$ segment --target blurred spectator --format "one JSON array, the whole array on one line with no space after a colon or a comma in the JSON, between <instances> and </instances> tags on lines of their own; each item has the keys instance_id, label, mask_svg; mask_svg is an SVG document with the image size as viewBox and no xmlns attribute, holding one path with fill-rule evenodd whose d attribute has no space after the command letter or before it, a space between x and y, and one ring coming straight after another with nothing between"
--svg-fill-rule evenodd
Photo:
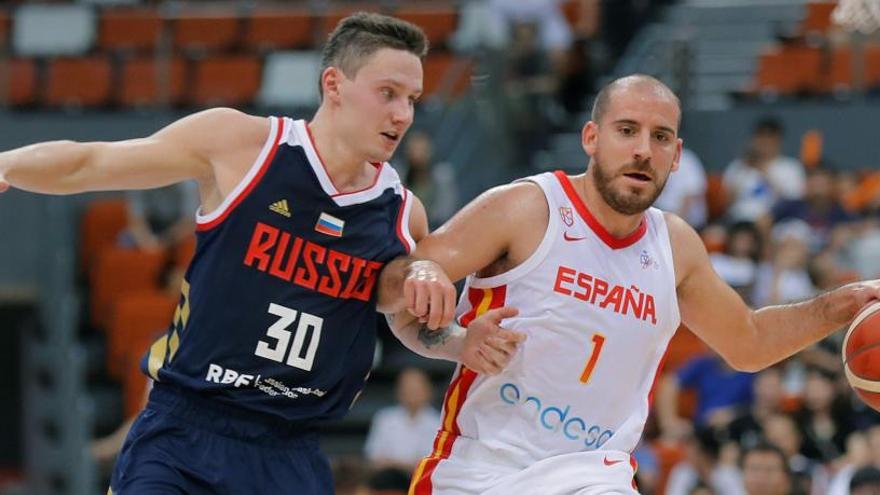
<instances>
[{"instance_id":1,"label":"blurred spectator","mask_svg":"<svg viewBox=\"0 0 880 495\"><path fill-rule=\"evenodd\" d=\"M754 128L752 139L743 157L735 160L729 164L723 175L723 182L732 199L729 213L733 220L756 221L770 214L777 201L781 199L789 200L803 198L805 186L805 173L803 165L794 158L781 155L783 128L781 122L773 118L766 118L759 121Z\"/></svg>"},{"instance_id":2,"label":"blurred spectator","mask_svg":"<svg viewBox=\"0 0 880 495\"><path fill-rule=\"evenodd\" d=\"M832 229L838 224L855 220L855 216L847 211L843 207L837 200L835 189L835 177L833 171L820 165L819 167L811 169L807 172L805 196L801 199L786 199L777 204L773 211L773 217L776 222L792 219L801 220L811 227L810 238L810 244L811 252L818 252L827 244Z\"/></svg>"},{"instance_id":3,"label":"blurred spectator","mask_svg":"<svg viewBox=\"0 0 880 495\"><path fill-rule=\"evenodd\" d=\"M802 409L796 413L797 423L804 439L801 451L806 457L821 462L831 462L845 453L847 437L853 432L853 413L847 401L838 396L835 384L835 375L821 368L812 367L807 370Z\"/></svg>"},{"instance_id":4,"label":"blurred spectator","mask_svg":"<svg viewBox=\"0 0 880 495\"><path fill-rule=\"evenodd\" d=\"M850 264L863 278L870 279L880 277L880 221L876 218L869 217L856 224L850 243L842 248Z\"/></svg>"},{"instance_id":5,"label":"blurred spectator","mask_svg":"<svg viewBox=\"0 0 880 495\"><path fill-rule=\"evenodd\" d=\"M587 97L595 92L595 74L590 51L590 41L586 39L577 39L566 52L562 64L559 69L558 84L556 98L558 103L570 119L581 119L583 114L587 109Z\"/></svg>"},{"instance_id":6,"label":"blurred spectator","mask_svg":"<svg viewBox=\"0 0 880 495\"><path fill-rule=\"evenodd\" d=\"M367 484L368 474L368 470L366 462L362 459L350 457L335 458L332 464L332 470L334 481L334 493L337 495L372 495Z\"/></svg>"},{"instance_id":7,"label":"blurred spectator","mask_svg":"<svg viewBox=\"0 0 880 495\"><path fill-rule=\"evenodd\" d=\"M849 495L851 481L855 472L863 467L871 465L871 455L865 433L860 432L855 432L847 438L847 448L845 456L837 463L838 469L830 481L827 491L827 495Z\"/></svg>"},{"instance_id":8,"label":"blurred spectator","mask_svg":"<svg viewBox=\"0 0 880 495\"><path fill-rule=\"evenodd\" d=\"M410 471L405 471L397 468L389 467L377 471L371 475L368 482L368 486L370 490L370 495L406 495L411 481Z\"/></svg>"},{"instance_id":9,"label":"blurred spectator","mask_svg":"<svg viewBox=\"0 0 880 495\"><path fill-rule=\"evenodd\" d=\"M766 440L780 449L785 458L787 469L790 474L793 492L799 494L816 493L812 489L815 479L817 487L824 486L826 480L821 465L809 459L801 454L803 438L793 418L787 414L777 413L766 418L763 425Z\"/></svg>"},{"instance_id":10,"label":"blurred spectator","mask_svg":"<svg viewBox=\"0 0 880 495\"><path fill-rule=\"evenodd\" d=\"M501 25L512 26L526 24L534 25L537 44L541 51L549 53L558 60L561 55L572 44L572 31L561 9L561 5L564 0L489 0L490 9L500 21ZM510 38L515 39L517 35L513 34Z\"/></svg>"},{"instance_id":11,"label":"blurred spectator","mask_svg":"<svg viewBox=\"0 0 880 495\"><path fill-rule=\"evenodd\" d=\"M787 465L784 453L777 447L769 443L761 443L746 450L742 457L742 474L745 491L750 495L790 495L797 492L792 489L791 477Z\"/></svg>"},{"instance_id":12,"label":"blurred spectator","mask_svg":"<svg viewBox=\"0 0 880 495\"><path fill-rule=\"evenodd\" d=\"M679 463L673 468L666 486L666 495L687 495L701 485L710 486L713 492L719 495L737 495L746 494L743 490L740 475L736 466L720 462L721 445L714 430L709 428L697 430L687 443L685 460Z\"/></svg>"},{"instance_id":13,"label":"blurred spectator","mask_svg":"<svg viewBox=\"0 0 880 495\"><path fill-rule=\"evenodd\" d=\"M880 494L880 469L873 466L868 466L862 468L855 472L850 483L851 495L876 495Z\"/></svg>"},{"instance_id":14,"label":"blurred spectator","mask_svg":"<svg viewBox=\"0 0 880 495\"><path fill-rule=\"evenodd\" d=\"M753 223L747 222L743 222L732 225L727 233L723 252L710 254L710 260L713 267L720 277L739 293L747 303L752 303L752 293L757 275L757 271L763 249L761 234Z\"/></svg>"},{"instance_id":15,"label":"blurred spectator","mask_svg":"<svg viewBox=\"0 0 880 495\"><path fill-rule=\"evenodd\" d=\"M755 375L753 382L753 402L748 409L738 414L728 427L729 437L745 448L749 448L759 444L764 435L762 424L772 415L780 412L784 393L782 382L782 371L777 365L763 370Z\"/></svg>"},{"instance_id":16,"label":"blurred spectator","mask_svg":"<svg viewBox=\"0 0 880 495\"><path fill-rule=\"evenodd\" d=\"M772 232L774 243L771 261L760 264L753 294L753 303L758 306L788 303L805 299L814 295L816 291L808 272L810 227L801 220L790 220L774 226Z\"/></svg>"},{"instance_id":17,"label":"blurred spectator","mask_svg":"<svg viewBox=\"0 0 880 495\"><path fill-rule=\"evenodd\" d=\"M127 228L120 236L120 245L147 250L167 249L173 247L190 236L193 232L195 224L195 213L200 203L197 186L194 181L187 181L156 189L132 191L126 193L129 214Z\"/></svg>"},{"instance_id":18,"label":"blurred spectator","mask_svg":"<svg viewBox=\"0 0 880 495\"><path fill-rule=\"evenodd\" d=\"M438 161L435 158L433 141L427 133L416 130L409 132L404 147L400 173L404 178L404 183L424 203L429 219L430 227L436 228L452 216L459 206L458 188L456 182L454 169L448 162Z\"/></svg>"},{"instance_id":19,"label":"blurred spectator","mask_svg":"<svg viewBox=\"0 0 880 495\"><path fill-rule=\"evenodd\" d=\"M392 467L410 472L422 458L430 454L434 437L440 425L440 414L430 404L433 389L427 375L421 370L414 368L407 368L400 373L397 380L396 393L399 405L387 407L377 412L373 419L367 439L365 448L367 457L377 468Z\"/></svg>"},{"instance_id":20,"label":"blurred spectator","mask_svg":"<svg viewBox=\"0 0 880 495\"><path fill-rule=\"evenodd\" d=\"M556 91L557 80L554 66L546 51L538 44L536 25L524 22L513 24L511 44L506 52L506 73L504 81L507 115L506 119L515 145L519 147L517 155L523 166L529 166L535 153L547 147L551 118L547 110L553 108L552 98Z\"/></svg>"},{"instance_id":21,"label":"blurred spectator","mask_svg":"<svg viewBox=\"0 0 880 495\"><path fill-rule=\"evenodd\" d=\"M674 438L681 435L681 431L689 426L689 422L678 415L678 397L681 389L691 388L697 391L697 400L694 423L698 427L709 425L715 427L726 427L735 416L737 409L746 407L751 403L753 374L734 371L716 354L712 353L695 357L688 361L674 374L670 374L661 382L657 402L658 420L664 435Z\"/></svg>"},{"instance_id":22,"label":"blurred spectator","mask_svg":"<svg viewBox=\"0 0 880 495\"><path fill-rule=\"evenodd\" d=\"M707 218L706 196L707 182L704 166L698 156L691 150L683 148L677 171L671 173L663 191L655 203L656 207L676 214L681 217L696 229L700 229L706 222Z\"/></svg>"}]
</instances>

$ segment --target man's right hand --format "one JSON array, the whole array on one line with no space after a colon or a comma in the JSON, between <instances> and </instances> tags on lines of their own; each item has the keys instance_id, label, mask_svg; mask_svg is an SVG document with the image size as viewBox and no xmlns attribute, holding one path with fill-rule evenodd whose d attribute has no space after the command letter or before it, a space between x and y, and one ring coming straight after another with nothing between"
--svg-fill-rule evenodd
<instances>
[{"instance_id":1,"label":"man's right hand","mask_svg":"<svg viewBox=\"0 0 880 495\"><path fill-rule=\"evenodd\" d=\"M468 326L460 358L461 363L477 373L493 375L497 374L504 370L515 355L519 344L526 340L526 334L505 329L500 326L501 320L515 316L519 313L516 308L506 306L490 310L474 319Z\"/></svg>"},{"instance_id":2,"label":"man's right hand","mask_svg":"<svg viewBox=\"0 0 880 495\"><path fill-rule=\"evenodd\" d=\"M418 318L420 322L426 324L429 329L433 330L450 325L454 317L456 297L455 287L440 266L432 261L426 260L415 260L408 266L404 282L404 298L407 311Z\"/></svg>"}]
</instances>

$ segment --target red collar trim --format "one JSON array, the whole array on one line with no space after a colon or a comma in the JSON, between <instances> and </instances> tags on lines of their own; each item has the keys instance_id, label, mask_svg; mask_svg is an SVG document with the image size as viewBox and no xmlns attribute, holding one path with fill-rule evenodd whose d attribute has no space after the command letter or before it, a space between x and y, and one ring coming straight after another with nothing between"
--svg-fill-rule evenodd
<instances>
[{"instance_id":1,"label":"red collar trim","mask_svg":"<svg viewBox=\"0 0 880 495\"><path fill-rule=\"evenodd\" d=\"M643 215L638 227L631 233L623 237L617 237L607 231L595 217L590 212L568 177L563 171L559 170L554 172L562 187L568 197L583 220L606 245L613 249L620 249L628 247L640 240L647 231L647 221L645 215Z\"/></svg>"}]
</instances>

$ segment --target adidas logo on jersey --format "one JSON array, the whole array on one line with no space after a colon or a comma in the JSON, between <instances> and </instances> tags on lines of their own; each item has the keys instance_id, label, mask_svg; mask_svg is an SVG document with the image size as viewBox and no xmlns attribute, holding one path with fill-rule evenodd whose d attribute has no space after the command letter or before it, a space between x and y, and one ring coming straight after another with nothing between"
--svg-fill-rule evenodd
<instances>
[{"instance_id":1,"label":"adidas logo on jersey","mask_svg":"<svg viewBox=\"0 0 880 495\"><path fill-rule=\"evenodd\" d=\"M274 212L282 215L288 218L292 216L286 199L284 199L271 204L269 207L270 210Z\"/></svg>"}]
</instances>

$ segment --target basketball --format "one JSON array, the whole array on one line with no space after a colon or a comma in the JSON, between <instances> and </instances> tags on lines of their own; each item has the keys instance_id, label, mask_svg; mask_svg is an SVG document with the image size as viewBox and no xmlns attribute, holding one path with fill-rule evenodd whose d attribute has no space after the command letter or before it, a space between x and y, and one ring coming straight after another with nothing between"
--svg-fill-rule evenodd
<instances>
[{"instance_id":1,"label":"basketball","mask_svg":"<svg viewBox=\"0 0 880 495\"><path fill-rule=\"evenodd\" d=\"M859 397L873 409L880 411L880 300L869 305L860 312L847 329L842 348L844 367L847 379Z\"/></svg>"}]
</instances>

